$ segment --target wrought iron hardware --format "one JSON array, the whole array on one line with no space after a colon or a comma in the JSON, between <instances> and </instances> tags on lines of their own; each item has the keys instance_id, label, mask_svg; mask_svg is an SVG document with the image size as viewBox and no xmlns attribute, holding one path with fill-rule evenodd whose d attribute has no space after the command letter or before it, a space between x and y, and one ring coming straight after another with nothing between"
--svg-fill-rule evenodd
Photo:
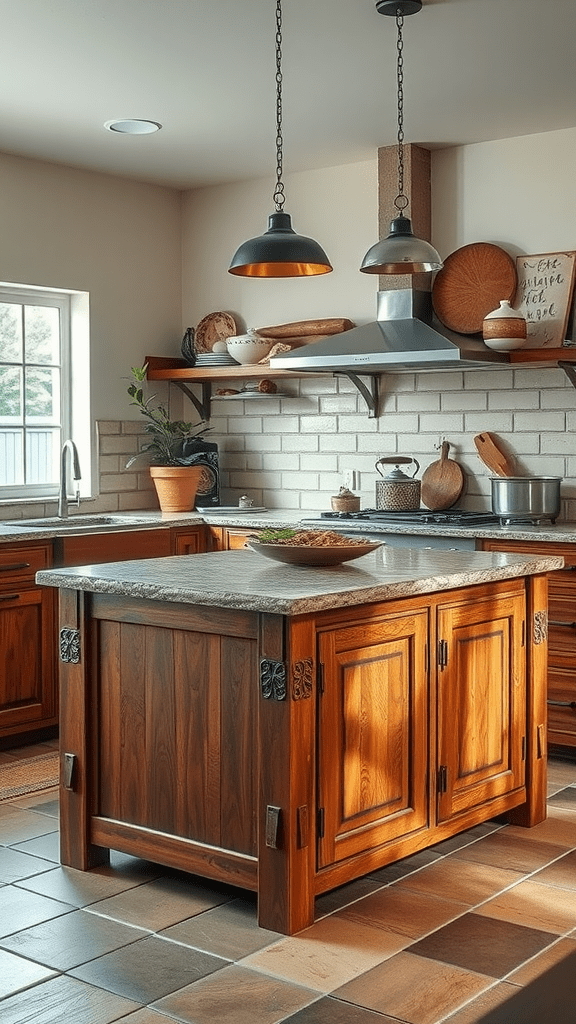
<instances>
[{"instance_id":1,"label":"wrought iron hardware","mask_svg":"<svg viewBox=\"0 0 576 1024\"><path fill-rule=\"evenodd\" d=\"M564 707L572 708L571 709L576 711L576 701L567 701L553 700L549 699L547 702L548 705Z\"/></svg>"},{"instance_id":2,"label":"wrought iron hardware","mask_svg":"<svg viewBox=\"0 0 576 1024\"><path fill-rule=\"evenodd\" d=\"M356 373L351 371L334 371L334 376L342 375L347 377L356 388L364 399L368 408L368 418L378 418L379 386L379 378L375 375L369 375L370 387L369 389Z\"/></svg>"},{"instance_id":3,"label":"wrought iron hardware","mask_svg":"<svg viewBox=\"0 0 576 1024\"><path fill-rule=\"evenodd\" d=\"M78 664L80 661L80 631L70 628L61 628L59 637L60 660L64 663Z\"/></svg>"},{"instance_id":4,"label":"wrought iron hardware","mask_svg":"<svg viewBox=\"0 0 576 1024\"><path fill-rule=\"evenodd\" d=\"M0 566L0 572L6 572L15 571L21 569L30 568L30 563L26 562L20 562L22 563L17 563Z\"/></svg>"},{"instance_id":5,"label":"wrought iron hardware","mask_svg":"<svg viewBox=\"0 0 576 1024\"><path fill-rule=\"evenodd\" d=\"M77 756L72 753L63 753L63 761L62 784L66 790L73 790L75 778L75 771L77 760Z\"/></svg>"},{"instance_id":6,"label":"wrought iron hardware","mask_svg":"<svg viewBox=\"0 0 576 1024\"><path fill-rule=\"evenodd\" d=\"M447 792L448 784L448 769L446 765L440 765L437 772L437 794L443 794Z\"/></svg>"},{"instance_id":7,"label":"wrought iron hardware","mask_svg":"<svg viewBox=\"0 0 576 1024\"><path fill-rule=\"evenodd\" d=\"M568 622L570 621L553 620L549 620L549 626L554 626L564 628L576 629L576 621Z\"/></svg>"},{"instance_id":8,"label":"wrought iron hardware","mask_svg":"<svg viewBox=\"0 0 576 1024\"><path fill-rule=\"evenodd\" d=\"M323 838L325 834L325 807L319 807L317 814L317 830L318 838Z\"/></svg>"},{"instance_id":9,"label":"wrought iron hardware","mask_svg":"<svg viewBox=\"0 0 576 1024\"><path fill-rule=\"evenodd\" d=\"M443 668L447 666L448 662L448 642L445 640L438 640L438 649L437 658L439 667Z\"/></svg>"},{"instance_id":10,"label":"wrought iron hardware","mask_svg":"<svg viewBox=\"0 0 576 1024\"><path fill-rule=\"evenodd\" d=\"M202 420L206 421L210 421L211 403L211 381L201 381L202 395L201 402L190 389L186 383L181 381L172 380L169 382L176 385L186 396L194 406Z\"/></svg>"},{"instance_id":11,"label":"wrought iron hardware","mask_svg":"<svg viewBox=\"0 0 576 1024\"><path fill-rule=\"evenodd\" d=\"M265 845L270 848L278 849L278 842L281 814L281 808L276 806L268 805L266 811Z\"/></svg>"},{"instance_id":12,"label":"wrought iron hardware","mask_svg":"<svg viewBox=\"0 0 576 1024\"><path fill-rule=\"evenodd\" d=\"M285 663L268 659L261 659L260 664L260 672L261 694L264 699L273 699L279 701L285 700L287 695L286 676L286 668Z\"/></svg>"},{"instance_id":13,"label":"wrought iron hardware","mask_svg":"<svg viewBox=\"0 0 576 1024\"><path fill-rule=\"evenodd\" d=\"M8 594L0 595L0 601L9 601L18 599L21 595L19 593L16 593L12 594Z\"/></svg>"}]
</instances>

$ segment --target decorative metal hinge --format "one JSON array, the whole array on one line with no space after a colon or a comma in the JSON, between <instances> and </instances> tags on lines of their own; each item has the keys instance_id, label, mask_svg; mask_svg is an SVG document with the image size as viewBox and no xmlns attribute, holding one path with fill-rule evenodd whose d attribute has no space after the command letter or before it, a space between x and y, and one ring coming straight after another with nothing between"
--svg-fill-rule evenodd
<instances>
[{"instance_id":1,"label":"decorative metal hinge","mask_svg":"<svg viewBox=\"0 0 576 1024\"><path fill-rule=\"evenodd\" d=\"M78 664L80 661L80 631L70 628L61 628L59 635L59 640L60 660L64 663Z\"/></svg>"},{"instance_id":2,"label":"decorative metal hinge","mask_svg":"<svg viewBox=\"0 0 576 1024\"><path fill-rule=\"evenodd\" d=\"M260 659L260 672L261 694L264 699L273 699L279 701L285 700L287 695L286 682L286 667L284 662L274 661L267 659Z\"/></svg>"},{"instance_id":3,"label":"decorative metal hinge","mask_svg":"<svg viewBox=\"0 0 576 1024\"><path fill-rule=\"evenodd\" d=\"M443 668L447 666L448 662L448 642L445 640L439 640L438 643L437 659L439 667Z\"/></svg>"},{"instance_id":4,"label":"decorative metal hinge","mask_svg":"<svg viewBox=\"0 0 576 1024\"><path fill-rule=\"evenodd\" d=\"M447 792L448 778L448 769L446 765L440 765L437 772L437 794L443 794Z\"/></svg>"}]
</instances>

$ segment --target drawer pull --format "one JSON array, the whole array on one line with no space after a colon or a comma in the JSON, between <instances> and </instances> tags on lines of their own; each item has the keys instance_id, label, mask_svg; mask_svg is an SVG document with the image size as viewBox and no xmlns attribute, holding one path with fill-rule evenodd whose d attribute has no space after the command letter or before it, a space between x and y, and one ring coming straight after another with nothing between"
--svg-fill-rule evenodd
<instances>
[{"instance_id":1,"label":"drawer pull","mask_svg":"<svg viewBox=\"0 0 576 1024\"><path fill-rule=\"evenodd\" d=\"M0 572L7 572L14 571L22 569L30 568L31 564L28 562L17 563L4 565L0 566Z\"/></svg>"},{"instance_id":2,"label":"drawer pull","mask_svg":"<svg viewBox=\"0 0 576 1024\"><path fill-rule=\"evenodd\" d=\"M21 594L15 593L13 594L0 594L0 601L10 601L19 599L20 595Z\"/></svg>"},{"instance_id":3,"label":"drawer pull","mask_svg":"<svg viewBox=\"0 0 576 1024\"><path fill-rule=\"evenodd\" d=\"M553 620L549 620L549 626L553 626L565 628L576 629L576 621L568 622L570 621Z\"/></svg>"},{"instance_id":4,"label":"drawer pull","mask_svg":"<svg viewBox=\"0 0 576 1024\"><path fill-rule=\"evenodd\" d=\"M548 705L571 708L571 709L576 711L576 701L566 701L552 700L550 699L547 701Z\"/></svg>"},{"instance_id":5,"label":"drawer pull","mask_svg":"<svg viewBox=\"0 0 576 1024\"><path fill-rule=\"evenodd\" d=\"M566 565L559 571L563 572L566 571L571 572L576 571L576 565Z\"/></svg>"}]
</instances>

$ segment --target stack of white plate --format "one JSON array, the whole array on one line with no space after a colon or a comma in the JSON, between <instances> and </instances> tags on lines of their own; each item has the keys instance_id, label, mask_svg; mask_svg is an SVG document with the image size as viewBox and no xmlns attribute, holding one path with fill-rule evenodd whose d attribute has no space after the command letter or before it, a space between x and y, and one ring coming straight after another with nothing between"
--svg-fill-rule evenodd
<instances>
[{"instance_id":1,"label":"stack of white plate","mask_svg":"<svg viewBox=\"0 0 576 1024\"><path fill-rule=\"evenodd\" d=\"M196 367L219 366L229 365L234 366L239 365L237 361L227 353L196 353Z\"/></svg>"}]
</instances>

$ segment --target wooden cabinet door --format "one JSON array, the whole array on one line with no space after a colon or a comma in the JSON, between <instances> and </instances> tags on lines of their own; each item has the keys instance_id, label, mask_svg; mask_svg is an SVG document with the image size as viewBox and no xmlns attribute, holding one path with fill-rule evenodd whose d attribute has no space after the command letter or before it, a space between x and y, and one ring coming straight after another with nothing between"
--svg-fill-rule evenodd
<instances>
[{"instance_id":1,"label":"wooden cabinet door","mask_svg":"<svg viewBox=\"0 0 576 1024\"><path fill-rule=\"evenodd\" d=\"M36 588L34 576L37 571L52 565L52 548L50 543L39 543L35 545L6 544L1 546L0 555L0 736L8 736L53 725L57 722L57 694L54 649L55 623L55 597L52 588Z\"/></svg>"},{"instance_id":2,"label":"wooden cabinet door","mask_svg":"<svg viewBox=\"0 0 576 1024\"><path fill-rule=\"evenodd\" d=\"M509 594L481 599L474 594L440 605L438 615L438 821L445 820L495 797L511 792L524 784L525 698L524 594L512 590Z\"/></svg>"},{"instance_id":3,"label":"wooden cabinet door","mask_svg":"<svg viewBox=\"0 0 576 1024\"><path fill-rule=\"evenodd\" d=\"M129 530L98 534L79 534L55 539L55 547L59 564L64 566L96 564L112 561L119 561L166 556L171 554L170 530L166 529L156 530Z\"/></svg>"},{"instance_id":4,"label":"wooden cabinet door","mask_svg":"<svg viewBox=\"0 0 576 1024\"><path fill-rule=\"evenodd\" d=\"M319 635L319 660L323 666L324 687L319 700L319 799L320 815L319 866L323 867L383 844L427 825L427 660L426 656L428 612L424 611L391 613L361 625L335 628Z\"/></svg>"},{"instance_id":5,"label":"wooden cabinet door","mask_svg":"<svg viewBox=\"0 0 576 1024\"><path fill-rule=\"evenodd\" d=\"M196 527L189 527L171 531L172 539L172 550L174 554L180 555L184 555L201 553L206 551L206 534L205 527L203 525Z\"/></svg>"}]
</instances>

